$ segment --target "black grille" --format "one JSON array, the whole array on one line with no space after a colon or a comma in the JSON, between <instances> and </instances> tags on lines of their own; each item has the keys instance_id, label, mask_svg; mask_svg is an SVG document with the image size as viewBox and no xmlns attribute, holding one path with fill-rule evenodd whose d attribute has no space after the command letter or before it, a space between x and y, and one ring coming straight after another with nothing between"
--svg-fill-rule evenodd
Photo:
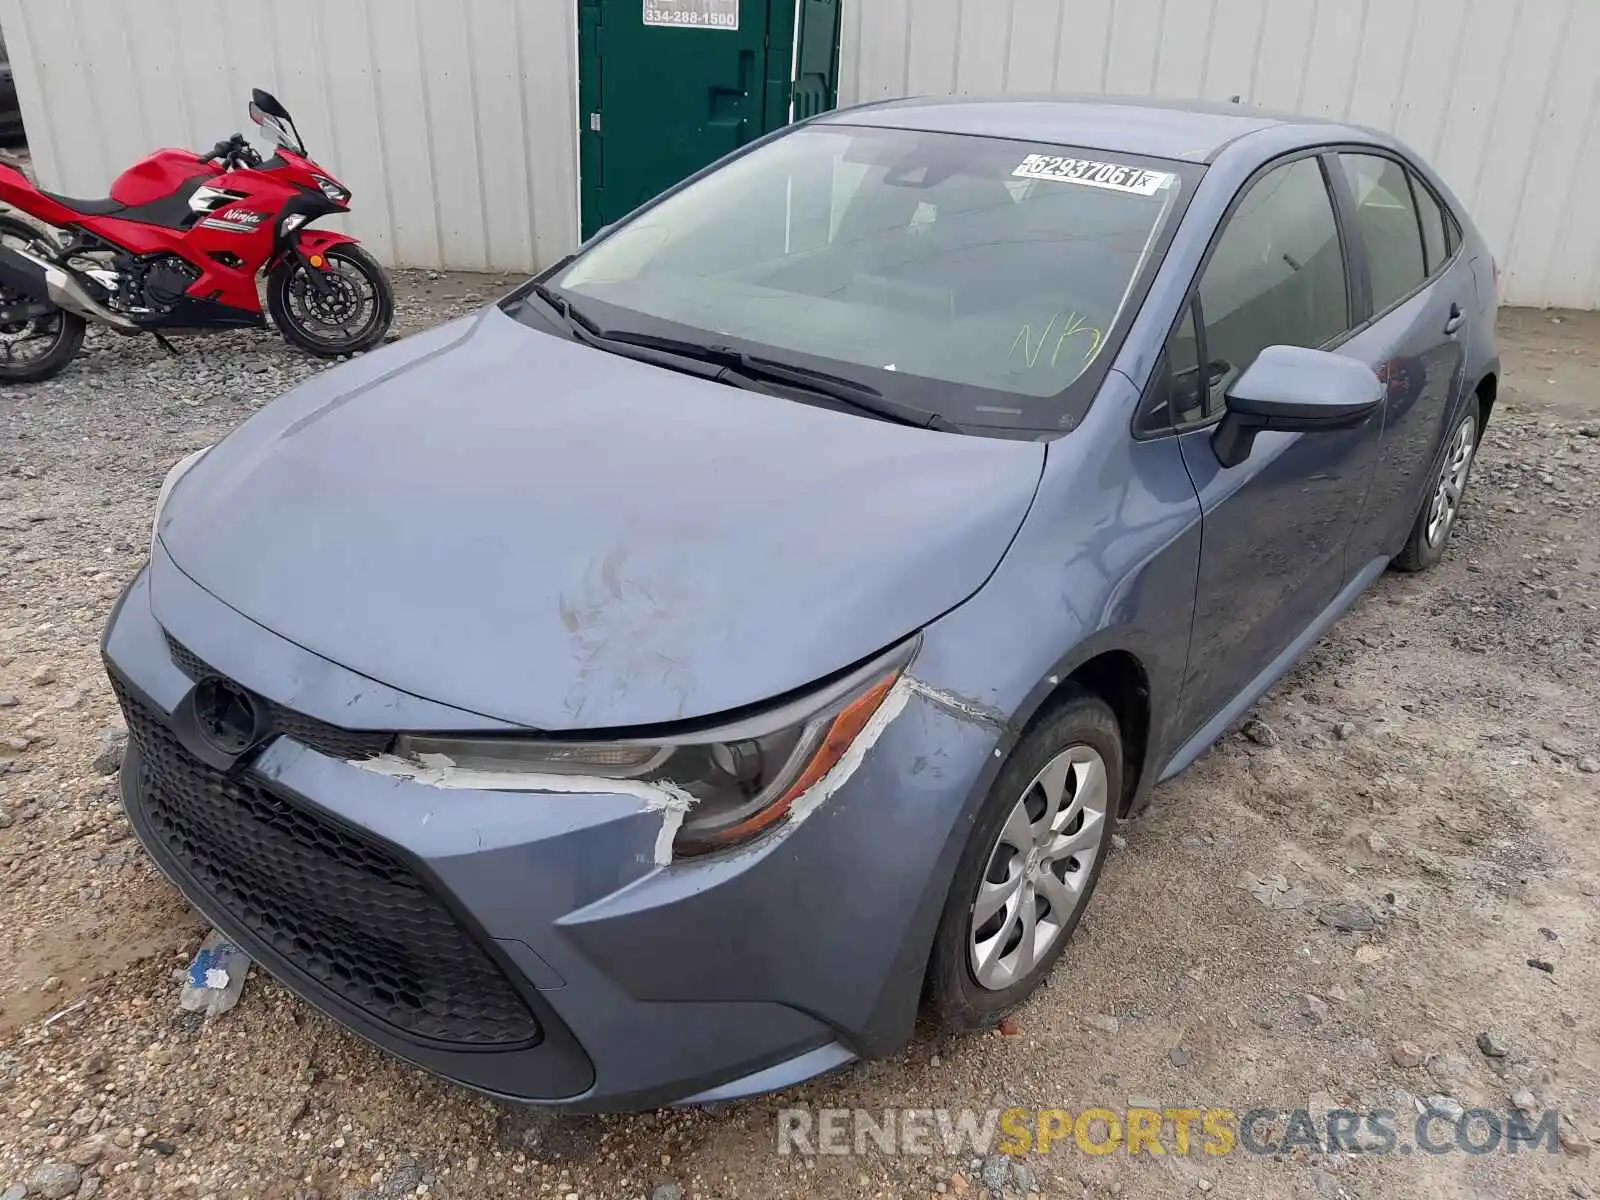
<instances>
[{"instance_id":1,"label":"black grille","mask_svg":"<svg viewBox=\"0 0 1600 1200\"><path fill-rule=\"evenodd\" d=\"M203 892L206 907L255 936L310 982L402 1033L439 1042L476 1046L528 1045L542 1037L539 1024L497 966L408 866L384 847L246 776L218 773L191 756L153 710L112 679L142 763L136 800L154 836Z\"/></svg>"},{"instance_id":2,"label":"black grille","mask_svg":"<svg viewBox=\"0 0 1600 1200\"><path fill-rule=\"evenodd\" d=\"M192 679L196 680L215 673L203 660L185 647L169 634L164 634L169 653L175 665Z\"/></svg>"},{"instance_id":3,"label":"black grille","mask_svg":"<svg viewBox=\"0 0 1600 1200\"><path fill-rule=\"evenodd\" d=\"M394 739L390 732L347 730L269 702L268 706L272 731L286 736L330 757L353 759L376 757L388 751ZM197 681L211 675L222 675L171 635L163 632L172 661L187 675Z\"/></svg>"}]
</instances>

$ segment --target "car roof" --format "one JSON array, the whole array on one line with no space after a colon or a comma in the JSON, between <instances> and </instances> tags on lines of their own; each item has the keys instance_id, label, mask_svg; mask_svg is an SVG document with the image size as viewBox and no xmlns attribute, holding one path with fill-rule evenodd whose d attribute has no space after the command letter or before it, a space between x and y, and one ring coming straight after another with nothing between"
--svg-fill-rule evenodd
<instances>
[{"instance_id":1,"label":"car roof","mask_svg":"<svg viewBox=\"0 0 1600 1200\"><path fill-rule=\"evenodd\" d=\"M1229 144L1256 131L1281 126L1304 126L1326 140L1337 129L1337 140L1370 140L1368 132L1339 122L1264 111L1247 105L1194 100L1166 101L1143 97L1006 95L1000 96L926 97L865 104L830 113L818 119L827 122L1008 138L1208 163Z\"/></svg>"}]
</instances>

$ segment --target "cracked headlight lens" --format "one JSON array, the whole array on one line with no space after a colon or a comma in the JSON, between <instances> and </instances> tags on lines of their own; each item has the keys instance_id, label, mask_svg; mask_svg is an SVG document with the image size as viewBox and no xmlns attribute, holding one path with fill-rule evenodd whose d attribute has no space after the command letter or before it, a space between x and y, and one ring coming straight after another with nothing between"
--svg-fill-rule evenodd
<instances>
[{"instance_id":1,"label":"cracked headlight lens","mask_svg":"<svg viewBox=\"0 0 1600 1200\"><path fill-rule=\"evenodd\" d=\"M539 789L535 776L577 776L651 783L690 801L673 848L683 854L706 853L749 840L780 822L799 799L841 761L885 701L916 649L916 638L800 699L705 732L650 739L588 742L514 737L399 736L394 752L425 767L448 766L466 772L483 772L503 778L505 790L561 790L558 779Z\"/></svg>"}]
</instances>

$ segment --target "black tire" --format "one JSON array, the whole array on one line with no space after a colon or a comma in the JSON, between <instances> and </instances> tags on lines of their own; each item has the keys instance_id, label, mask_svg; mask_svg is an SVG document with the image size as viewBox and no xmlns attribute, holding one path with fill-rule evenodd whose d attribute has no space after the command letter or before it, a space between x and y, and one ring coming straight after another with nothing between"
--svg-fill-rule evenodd
<instances>
[{"instance_id":1,"label":"black tire","mask_svg":"<svg viewBox=\"0 0 1600 1200\"><path fill-rule=\"evenodd\" d=\"M10 326L0 326L0 383L9 384L35 382L55 376L71 361L81 347L87 325L83 318L60 309L53 309L49 314ZM43 233L36 227L12 216L0 215L0 236L30 243L43 240ZM28 357L20 359L15 354L16 345L27 345ZM26 341L18 342L11 340L14 335L26 337Z\"/></svg>"},{"instance_id":2,"label":"black tire","mask_svg":"<svg viewBox=\"0 0 1600 1200\"><path fill-rule=\"evenodd\" d=\"M927 1000L933 1015L949 1030L960 1032L990 1028L1037 989L1070 940L1094 890L1110 848L1122 792L1122 738L1113 712L1100 698L1076 688L1066 693L1024 736L1001 771L982 806L957 867L935 937L928 975ZM980 983L973 967L974 945L970 939L983 933L984 925L972 925L980 887L996 865L1002 833L1018 805L1034 791L1034 781L1051 761L1072 747L1087 747L1099 755L1104 770L1106 793L1103 818L1092 861L1077 892L1082 897L1033 967L1007 986L996 988Z\"/></svg>"},{"instance_id":3,"label":"black tire","mask_svg":"<svg viewBox=\"0 0 1600 1200\"><path fill-rule=\"evenodd\" d=\"M372 292L372 313L352 329L342 333L322 333L305 321L308 285L304 274L307 269L296 258L285 258L269 275L267 291L268 309L274 323L287 341L319 357L334 357L368 350L381 343L393 320L394 300L392 286L386 271L371 255L358 245L343 242L329 249L325 255L341 279L349 279L347 272L367 283ZM302 312L296 313L297 302Z\"/></svg>"},{"instance_id":4,"label":"black tire","mask_svg":"<svg viewBox=\"0 0 1600 1200\"><path fill-rule=\"evenodd\" d=\"M1401 571L1418 572L1435 566L1445 554L1468 484L1478 441L1478 413L1475 404L1454 426L1447 441L1443 462L1434 474L1404 548L1392 561L1392 566ZM1457 471L1460 477L1454 482L1455 499L1435 528L1441 497L1447 494L1444 481Z\"/></svg>"}]
</instances>

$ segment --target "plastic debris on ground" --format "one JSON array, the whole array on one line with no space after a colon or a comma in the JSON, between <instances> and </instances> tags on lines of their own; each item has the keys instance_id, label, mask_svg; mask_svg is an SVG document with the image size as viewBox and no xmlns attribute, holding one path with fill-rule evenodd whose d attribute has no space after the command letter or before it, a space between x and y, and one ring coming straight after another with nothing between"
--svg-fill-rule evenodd
<instances>
[{"instance_id":1,"label":"plastic debris on ground","mask_svg":"<svg viewBox=\"0 0 1600 1200\"><path fill-rule=\"evenodd\" d=\"M186 973L179 1000L181 1010L204 1013L209 1018L231 1010L238 1002L252 961L246 953L219 931L213 930L199 948Z\"/></svg>"}]
</instances>

